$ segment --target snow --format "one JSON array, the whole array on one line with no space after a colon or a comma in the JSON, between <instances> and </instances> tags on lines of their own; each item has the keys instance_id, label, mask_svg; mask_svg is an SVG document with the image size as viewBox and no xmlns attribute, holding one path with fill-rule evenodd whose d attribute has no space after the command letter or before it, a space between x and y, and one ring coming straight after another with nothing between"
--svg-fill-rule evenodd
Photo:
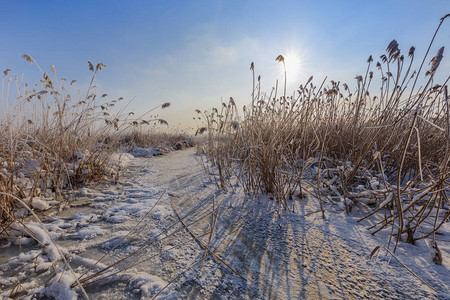
<instances>
[{"instance_id":1,"label":"snow","mask_svg":"<svg viewBox=\"0 0 450 300\"><path fill-rule=\"evenodd\" d=\"M108 217L107 221L113 223L123 223L129 220L128 213L126 212L119 212L115 214L109 217Z\"/></svg>"},{"instance_id":2,"label":"snow","mask_svg":"<svg viewBox=\"0 0 450 300\"><path fill-rule=\"evenodd\" d=\"M42 290L40 294L41 297L45 296L49 298L64 300L74 300L78 299L78 294L74 290L70 289L70 285L76 280L72 277L74 276L57 274L50 282L50 285Z\"/></svg>"},{"instance_id":3,"label":"snow","mask_svg":"<svg viewBox=\"0 0 450 300\"><path fill-rule=\"evenodd\" d=\"M32 198L31 207L37 210L44 211L44 210L48 210L50 207L50 206L46 201L36 197Z\"/></svg>"},{"instance_id":4,"label":"snow","mask_svg":"<svg viewBox=\"0 0 450 300\"><path fill-rule=\"evenodd\" d=\"M90 189L86 188L81 188L79 191L79 195L82 197L86 197L93 196L93 194Z\"/></svg>"},{"instance_id":5,"label":"snow","mask_svg":"<svg viewBox=\"0 0 450 300\"><path fill-rule=\"evenodd\" d=\"M111 158L113 164L123 166L121 167L126 167L132 161L134 157L131 153L127 153L121 152L120 153L116 153L112 154Z\"/></svg>"},{"instance_id":6,"label":"snow","mask_svg":"<svg viewBox=\"0 0 450 300\"><path fill-rule=\"evenodd\" d=\"M106 231L99 226L97 225L92 225L87 227L86 227L79 230L75 236L74 234L74 238L84 240L91 239L100 235L103 235Z\"/></svg>"},{"instance_id":7,"label":"snow","mask_svg":"<svg viewBox=\"0 0 450 300\"><path fill-rule=\"evenodd\" d=\"M147 297L154 296L164 288L168 283L157 276L144 273L139 273L135 275L130 279L129 287L136 293L140 293L141 297Z\"/></svg>"},{"instance_id":8,"label":"snow","mask_svg":"<svg viewBox=\"0 0 450 300\"><path fill-rule=\"evenodd\" d=\"M128 234L129 233L124 231L117 234L115 235L106 241L101 244L101 247L105 250L110 250L119 246L119 245L123 246L124 245L128 245L131 243L131 239L127 239Z\"/></svg>"},{"instance_id":9,"label":"snow","mask_svg":"<svg viewBox=\"0 0 450 300\"><path fill-rule=\"evenodd\" d=\"M41 224L35 223L28 223L25 225L22 223L15 222L10 226L12 230L11 233L10 231L11 236L15 237L26 236L32 237L34 239L39 243L43 245L48 245L52 243L50 236L46 233Z\"/></svg>"},{"instance_id":10,"label":"snow","mask_svg":"<svg viewBox=\"0 0 450 300\"><path fill-rule=\"evenodd\" d=\"M44 251L49 259L53 262L57 261L61 259L61 257L57 248L54 244L51 238L43 228L42 224L36 223L27 223L26 225L16 222L11 225L12 230L10 233L12 237L19 237L14 243L18 245L23 245L30 244L36 242L45 248ZM29 238L25 238L22 236L29 236Z\"/></svg>"},{"instance_id":11,"label":"snow","mask_svg":"<svg viewBox=\"0 0 450 300\"><path fill-rule=\"evenodd\" d=\"M148 157L161 155L163 154L160 149L154 148L147 148L135 147L134 149L130 151L130 154L134 156L135 157Z\"/></svg>"},{"instance_id":12,"label":"snow","mask_svg":"<svg viewBox=\"0 0 450 300\"><path fill-rule=\"evenodd\" d=\"M85 187L78 194L89 199L93 205L70 208L46 220L44 225L28 221L26 229L21 223L14 223L0 254L0 298L8 297L16 282L23 283L29 292L24 292L29 299L35 293L42 297L61 299L82 299L81 290L70 288L75 279L62 260L55 243L70 263L77 276L90 275L103 270L104 279L85 287L91 298L101 297L114 299L151 298L166 287L159 297L164 298L283 299L352 298L450 299L448 291L450 287L450 244L437 242L443 258L442 265L435 265L432 260L429 241L417 241L414 246L401 241L395 255L404 264L436 290L429 289L382 249L375 258L369 259L370 252L377 246L386 244L390 230L381 231L374 236L365 228L381 220L376 217L356 222L369 211L367 205L359 202L353 203L339 192L337 180L333 176L327 183L332 201L324 201L325 220L318 211L319 201L313 194L301 199L289 200L288 205L295 208L295 213L280 209L278 202L265 197L249 197L239 187L234 191L217 191L191 149L149 159L122 154L117 160L127 164L119 183ZM371 201L375 195L385 195L391 200L394 195L388 192L377 175L370 177L348 195ZM450 240L448 222L440 230L439 239ZM218 216L210 239L213 202ZM344 201L354 205L351 213L346 215ZM377 207L388 203L379 196ZM214 255L210 254L194 237L201 241ZM183 226L176 213L183 219ZM40 242L35 243L31 234ZM21 246L14 246L19 240Z\"/></svg>"}]
</instances>

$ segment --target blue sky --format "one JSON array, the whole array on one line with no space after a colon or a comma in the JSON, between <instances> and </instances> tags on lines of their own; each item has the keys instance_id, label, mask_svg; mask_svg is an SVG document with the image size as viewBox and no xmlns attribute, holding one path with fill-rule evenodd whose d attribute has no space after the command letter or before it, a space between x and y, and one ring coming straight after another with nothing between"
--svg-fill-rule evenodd
<instances>
[{"instance_id":1,"label":"blue sky","mask_svg":"<svg viewBox=\"0 0 450 300\"><path fill-rule=\"evenodd\" d=\"M396 39L405 53L411 45L416 47L416 58L422 57L441 17L450 12L450 0L372 1L214 1L10 1L2 3L0 22L3 40L0 50L0 68L13 70L12 75L24 73L24 80L35 84L39 78L38 70L22 59L22 54L29 54L48 72L54 64L60 77L77 80L81 90L88 82L90 74L86 61L102 62L108 65L97 78L98 94L108 93L110 100L121 96L127 99L134 98L130 110L143 111L166 101L173 103L171 109L160 113L174 128L191 126L195 108L204 109L220 105L220 101L233 97L240 106L250 102L252 80L249 65L254 60L256 73L262 76L262 89L269 92L278 77L282 81L281 66L274 61L279 54L297 61L294 69L288 67L288 90L292 90L313 75L317 83L325 77L354 85L354 76L365 72L367 56L379 57L392 39ZM448 46L450 39L450 18L444 23L431 51L431 58L440 46ZM445 78L450 74L449 49L445 50L438 76Z\"/></svg>"}]
</instances>

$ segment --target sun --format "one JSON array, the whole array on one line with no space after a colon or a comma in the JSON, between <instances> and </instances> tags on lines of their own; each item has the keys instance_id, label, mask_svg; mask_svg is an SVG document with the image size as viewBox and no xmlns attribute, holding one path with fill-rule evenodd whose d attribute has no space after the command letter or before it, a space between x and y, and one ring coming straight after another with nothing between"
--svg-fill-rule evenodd
<instances>
[{"instance_id":1,"label":"sun","mask_svg":"<svg viewBox=\"0 0 450 300\"><path fill-rule=\"evenodd\" d=\"M303 65L302 60L298 52L294 51L290 50L292 51L288 51L284 57L285 64L286 66L287 80L287 84L298 84L299 81L301 76L302 72Z\"/></svg>"}]
</instances>

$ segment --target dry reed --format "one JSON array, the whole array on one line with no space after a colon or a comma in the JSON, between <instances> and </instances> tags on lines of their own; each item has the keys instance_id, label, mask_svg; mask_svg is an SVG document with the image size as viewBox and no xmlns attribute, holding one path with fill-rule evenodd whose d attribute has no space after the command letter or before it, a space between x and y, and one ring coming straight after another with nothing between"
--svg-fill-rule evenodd
<instances>
[{"instance_id":1,"label":"dry reed","mask_svg":"<svg viewBox=\"0 0 450 300\"><path fill-rule=\"evenodd\" d=\"M306 190L320 199L320 210L324 216L323 201L341 202L349 213L354 205L370 205L374 210L368 217L382 210L386 216L370 228L374 234L391 226L391 233L388 245L395 239L394 252L402 236L410 243L423 239L431 239L435 244L435 234L449 218L449 145L450 141L449 108L447 89L449 77L439 84L435 83L435 76L443 57L444 47L440 48L431 60L428 56L434 39L447 14L440 22L418 71L413 71L415 47L411 47L405 57L401 51L397 42L393 40L374 67L374 58L369 57L365 74L356 76L356 87L352 90L349 85L331 80L323 80L320 85L314 85L312 76L291 95L278 97L276 85L269 94L261 94L255 83L255 63L250 64L253 78L252 104L239 110L232 99L218 108L203 112L197 110L204 121L204 127L199 128L197 134L206 133L206 140L199 150L207 155L211 167L218 171L214 179L221 189L233 188L235 179L248 194L267 194L289 210L288 200L296 196L303 199ZM371 83L377 75L381 80L380 92L375 95L371 94ZM428 60L430 67L423 77L421 69ZM281 54L276 60L284 63ZM423 85L418 88L419 76Z\"/></svg>"}]
</instances>

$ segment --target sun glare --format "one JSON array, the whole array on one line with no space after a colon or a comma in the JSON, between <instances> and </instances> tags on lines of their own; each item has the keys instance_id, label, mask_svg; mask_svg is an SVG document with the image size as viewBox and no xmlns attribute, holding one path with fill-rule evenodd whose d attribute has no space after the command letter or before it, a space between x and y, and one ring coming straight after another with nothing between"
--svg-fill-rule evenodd
<instances>
[{"instance_id":1,"label":"sun glare","mask_svg":"<svg viewBox=\"0 0 450 300\"><path fill-rule=\"evenodd\" d=\"M295 84L299 83L299 80L302 72L302 61L300 55L296 52L292 51L288 51L284 57L285 61L287 77L287 83L290 84Z\"/></svg>"}]
</instances>

